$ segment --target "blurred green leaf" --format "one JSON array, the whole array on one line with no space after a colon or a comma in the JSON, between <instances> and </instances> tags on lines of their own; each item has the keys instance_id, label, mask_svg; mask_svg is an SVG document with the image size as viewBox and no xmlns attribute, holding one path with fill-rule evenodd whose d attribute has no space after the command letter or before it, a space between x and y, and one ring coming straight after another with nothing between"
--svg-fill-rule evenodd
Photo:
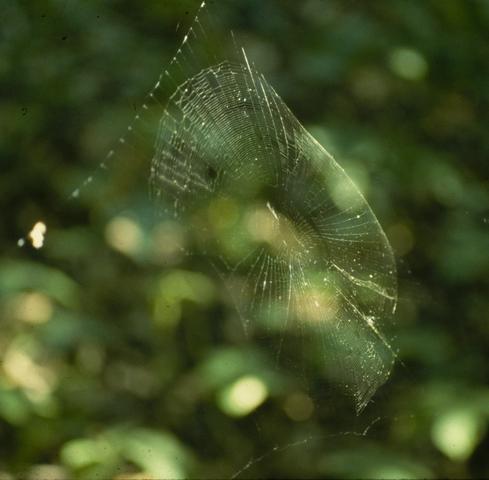
<instances>
[{"instance_id":1,"label":"blurred green leaf","mask_svg":"<svg viewBox=\"0 0 489 480\"><path fill-rule=\"evenodd\" d=\"M34 289L44 293L66 307L74 307L78 305L79 299L79 288L77 284L65 274L58 270L38 263L22 261L3 261L0 265L0 293L5 294Z\"/></svg>"}]
</instances>

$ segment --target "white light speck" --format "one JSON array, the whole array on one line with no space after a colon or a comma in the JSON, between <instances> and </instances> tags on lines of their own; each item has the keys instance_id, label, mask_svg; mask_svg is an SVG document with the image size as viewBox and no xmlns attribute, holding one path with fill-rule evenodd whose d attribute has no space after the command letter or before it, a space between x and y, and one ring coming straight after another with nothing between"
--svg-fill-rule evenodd
<instances>
[{"instance_id":1,"label":"white light speck","mask_svg":"<svg viewBox=\"0 0 489 480\"><path fill-rule=\"evenodd\" d=\"M29 233L28 236L34 248L37 249L43 248L44 240L47 229L46 225L42 221L38 221L33 227ZM17 243L21 246L23 245L23 238ZM20 245L21 240L22 240L22 245Z\"/></svg>"}]
</instances>

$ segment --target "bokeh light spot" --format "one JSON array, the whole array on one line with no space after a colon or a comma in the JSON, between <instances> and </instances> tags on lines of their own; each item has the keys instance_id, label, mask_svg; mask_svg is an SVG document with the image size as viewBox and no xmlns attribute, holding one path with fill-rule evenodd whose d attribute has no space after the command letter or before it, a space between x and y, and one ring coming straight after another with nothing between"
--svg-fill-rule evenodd
<instances>
[{"instance_id":1,"label":"bokeh light spot","mask_svg":"<svg viewBox=\"0 0 489 480\"><path fill-rule=\"evenodd\" d=\"M255 376L251 376L242 377L224 389L219 395L218 402L221 409L227 414L231 416L238 417L248 415L265 401L268 395L268 389L266 385L262 380Z\"/></svg>"},{"instance_id":2,"label":"bokeh light spot","mask_svg":"<svg viewBox=\"0 0 489 480\"><path fill-rule=\"evenodd\" d=\"M448 457L455 461L463 461L469 458L476 446L479 440L481 431L481 426L477 415L469 410L453 410L440 415L433 424L431 434L433 442L438 449Z\"/></svg>"},{"instance_id":3,"label":"bokeh light spot","mask_svg":"<svg viewBox=\"0 0 489 480\"><path fill-rule=\"evenodd\" d=\"M53 306L49 297L39 292L33 292L29 293L18 294L13 300L12 304L13 314L15 318L24 322L32 324L41 324L46 322L51 318L53 311Z\"/></svg>"},{"instance_id":4,"label":"bokeh light spot","mask_svg":"<svg viewBox=\"0 0 489 480\"><path fill-rule=\"evenodd\" d=\"M302 421L306 420L310 418L314 410L314 405L310 397L305 394L300 392L296 392L288 396L286 400L284 405L284 409L288 417L295 421Z\"/></svg>"},{"instance_id":5,"label":"bokeh light spot","mask_svg":"<svg viewBox=\"0 0 489 480\"><path fill-rule=\"evenodd\" d=\"M136 222L129 218L120 216L112 219L107 226L105 232L105 237L108 244L115 249L127 255L137 253L141 247L143 239L143 233L140 227Z\"/></svg>"},{"instance_id":6,"label":"bokeh light spot","mask_svg":"<svg viewBox=\"0 0 489 480\"><path fill-rule=\"evenodd\" d=\"M392 71L400 77L407 80L421 80L427 74L428 68L428 64L422 53L410 48L397 48L390 53L389 60L389 65Z\"/></svg>"}]
</instances>

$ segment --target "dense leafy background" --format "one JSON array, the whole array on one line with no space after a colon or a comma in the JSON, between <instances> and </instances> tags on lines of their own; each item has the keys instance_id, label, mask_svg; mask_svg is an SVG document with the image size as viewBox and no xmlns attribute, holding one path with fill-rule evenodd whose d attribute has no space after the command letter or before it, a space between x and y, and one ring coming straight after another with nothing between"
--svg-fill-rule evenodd
<instances>
[{"instance_id":1,"label":"dense leafy background","mask_svg":"<svg viewBox=\"0 0 489 480\"><path fill-rule=\"evenodd\" d=\"M66 201L70 192L91 173L117 139L161 69L171 57L196 7L195 1L0 1L1 243L0 276L0 477L67 478L229 477L253 457L266 456L244 472L242 476L373 477L488 477L489 219L489 94L487 74L489 7L488 1L358 1L338 0L214 2L222 22L238 25L256 62L295 113L358 183L390 238L398 258L401 299L395 326L401 362L360 418L346 402L335 403L326 389L314 398L315 410L309 417L304 402L296 409L309 419L291 419L291 387L266 373L272 352L244 340L214 272L198 259L181 257L174 246L183 240L178 225L154 215L145 184L147 174L113 166L75 201ZM221 404L234 380L250 373L262 374L272 386L264 404L242 418L233 418ZM17 240L40 217L49 225L47 243L41 251L16 247ZM360 431L380 417L364 436L344 434ZM300 443L273 454L272 447Z\"/></svg>"}]
</instances>

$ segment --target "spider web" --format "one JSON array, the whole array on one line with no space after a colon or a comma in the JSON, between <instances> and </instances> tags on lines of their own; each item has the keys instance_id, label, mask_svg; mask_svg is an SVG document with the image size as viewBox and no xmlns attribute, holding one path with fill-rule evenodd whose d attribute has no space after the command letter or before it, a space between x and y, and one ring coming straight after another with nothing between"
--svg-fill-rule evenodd
<instances>
[{"instance_id":1,"label":"spider web","mask_svg":"<svg viewBox=\"0 0 489 480\"><path fill-rule=\"evenodd\" d=\"M263 336L274 339L277 365L301 372L303 376L322 375L353 397L358 413L388 377L396 355L383 332L395 309L397 300L396 268L390 244L368 203L341 167L300 123L266 79L256 68L234 36L229 34L231 50L224 59L210 53L208 30L198 16L172 62L176 72L167 69L150 95L154 99L163 79L177 85L164 108L159 110L160 119L152 156L150 182L152 194L161 209L187 225L221 275L233 299L248 336ZM301 358L295 352L299 343L301 347Z\"/></svg>"},{"instance_id":2,"label":"spider web","mask_svg":"<svg viewBox=\"0 0 489 480\"><path fill-rule=\"evenodd\" d=\"M274 353L277 367L301 377L304 389L309 389L313 378L323 378L351 397L358 413L363 410L375 392L389 377L396 355L387 334L397 303L397 275L393 252L383 230L366 200L342 168L302 125L253 62L232 29L220 25L217 9L202 1L177 51L152 88L115 148L108 153L98 170L143 172L146 182L148 168L151 193L162 214L181 222L194 240L197 252L204 253L222 278L248 338L263 338ZM91 175L70 196L76 198L92 183L96 175Z\"/></svg>"}]
</instances>

